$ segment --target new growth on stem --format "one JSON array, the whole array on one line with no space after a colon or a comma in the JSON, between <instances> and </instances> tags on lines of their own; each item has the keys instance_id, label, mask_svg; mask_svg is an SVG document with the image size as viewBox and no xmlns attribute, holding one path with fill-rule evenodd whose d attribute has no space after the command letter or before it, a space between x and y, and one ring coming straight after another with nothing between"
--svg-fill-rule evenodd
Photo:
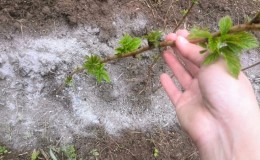
<instances>
[{"instance_id":1,"label":"new growth on stem","mask_svg":"<svg viewBox=\"0 0 260 160\"><path fill-rule=\"evenodd\" d=\"M198 28L193 28L188 38L189 42L200 45L205 49L201 51L201 55L207 52L209 53L205 60L203 64L208 65L216 61L218 58L223 57L226 61L229 73L236 79L241 69L240 59L239 58L242 52L242 51L258 47L259 45L258 41L255 36L247 31L260 31L260 11L250 22L243 24L233 26L233 23L230 17L228 16L221 18L219 22L219 31L217 32L211 33L207 30L203 30ZM160 47L173 46L176 44L173 42L169 42L165 41L161 42L162 32L158 31L153 31L147 35L146 35L141 38L137 37L132 37L126 33L119 42L119 46L115 50L115 55L102 59L97 55L93 55L87 56L85 61L82 67L78 68L68 75L65 81L66 85L71 84L74 75L84 71L89 74L93 75L97 80L99 82L105 81L106 82L110 82L110 79L108 73L105 68L105 63L116 60L128 57L133 57L146 51L154 49ZM142 43L142 39L147 39L148 45L144 47L140 47Z\"/></svg>"}]
</instances>

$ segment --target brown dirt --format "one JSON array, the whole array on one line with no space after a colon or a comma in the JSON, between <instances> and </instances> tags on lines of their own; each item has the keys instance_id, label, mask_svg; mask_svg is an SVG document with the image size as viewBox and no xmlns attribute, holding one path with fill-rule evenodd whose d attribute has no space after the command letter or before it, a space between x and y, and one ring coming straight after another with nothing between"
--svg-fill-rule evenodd
<instances>
[{"instance_id":1,"label":"brown dirt","mask_svg":"<svg viewBox=\"0 0 260 160\"><path fill-rule=\"evenodd\" d=\"M83 141L80 139L76 139L76 145L80 146L80 150L77 150L87 159L91 159L92 155L89 154L91 150L89 150L89 146L93 146L93 142L97 142L96 143L94 148L98 150L100 154L99 159L123 159L127 160L134 159L138 160L141 159L177 159L192 159L197 158L198 154L192 143L188 137L186 136L184 132L175 129L163 130L157 128L152 132L129 131L131 130L124 131L120 138L116 137L110 136L98 129L100 131L97 137L88 141ZM156 158L152 155L155 148L159 150L160 157Z\"/></svg>"},{"instance_id":2,"label":"brown dirt","mask_svg":"<svg viewBox=\"0 0 260 160\"><path fill-rule=\"evenodd\" d=\"M175 26L182 16L180 11L189 7L189 1L157 0L137 0L133 1L127 0L25 0L0 0L0 37L12 38L9 36L16 33L38 35L47 34L50 28L55 27L55 25L67 25L71 27L76 27L83 24L87 24L101 28L100 38L106 41L112 36L116 36L112 25L111 24L115 14L128 14L135 17L137 11L145 13L149 18L149 25L146 29L158 28L170 30ZM107 134L103 129L94 127L90 128L97 131L95 138L83 138L79 135L74 142L79 157L86 157L83 159L94 159L96 158L89 154L92 149L97 149L100 154L99 159L177 159L175 160L188 159L199 159L196 149L188 137L177 127L173 129L159 129L156 127L150 132L145 133L137 131L127 130L119 137L114 137ZM242 23L246 17L254 15L260 7L260 3L250 0L201 0L199 4L194 8L191 14L185 23L188 28L194 25L205 26L209 26L211 30L216 29L218 19L225 15L231 15L234 19L236 23ZM17 151L10 149L11 153L6 154L2 159L30 159L30 155L31 151L26 150L22 151ZM43 140L38 147L48 152L47 146L51 145L57 145L47 143ZM154 148L158 148L160 156L156 158L153 155ZM143 34L144 31L131 33L138 35Z\"/></svg>"},{"instance_id":3,"label":"brown dirt","mask_svg":"<svg viewBox=\"0 0 260 160\"><path fill-rule=\"evenodd\" d=\"M107 159L130 160L134 159L137 160L141 159L146 160L162 160L167 159L171 160L190 159L198 159L198 153L195 148L192 142L184 132L179 129L170 129L166 130L155 127L153 132L145 132L130 130L123 131L120 137L116 136L112 136L107 134L102 127L93 126L88 128L89 129L96 131L96 136L92 138L81 138L80 135L75 139L74 144L77 151L77 157L83 157L87 160L94 160L95 158L91 153L92 150L97 150L99 154L98 159ZM4 154L4 159L12 159L16 160L21 159L30 159L30 155L31 151L27 152L28 151L19 152L13 151L5 155ZM39 147L43 149L45 153L49 152L49 148L50 146L54 147L59 145L57 140L57 144L45 144L45 141L42 141L42 143ZM56 153L56 157L58 157L61 159L66 159L63 153ZM154 157L153 153L156 148L159 152L159 157ZM45 158L41 154L40 157Z\"/></svg>"},{"instance_id":4,"label":"brown dirt","mask_svg":"<svg viewBox=\"0 0 260 160\"><path fill-rule=\"evenodd\" d=\"M135 12L140 10L150 16L150 22L154 28L159 27L171 28L175 26L178 21L182 18L181 10L187 9L190 4L190 1L181 1L159 0L161 3L157 2L158 0L135 0L137 1L123 0L116 1L112 0L65 0L29 0L25 1L21 0L14 0L10 1L6 0L0 0L0 13L1 31L18 29L19 31L21 24L27 27L32 28L36 31L40 29L48 29L47 26L51 26L56 22L64 20L70 25L73 26L81 24L89 24L100 27L108 32L112 32L112 28L111 23L115 14L123 12L135 17ZM211 1L201 0L199 4L194 9L187 22L191 25L197 24L207 26L211 23L216 23L218 19L224 15L231 15L235 20L235 22L241 23L246 18L254 15L259 7L259 2L244 0L239 1L233 0L223 0Z\"/></svg>"}]
</instances>

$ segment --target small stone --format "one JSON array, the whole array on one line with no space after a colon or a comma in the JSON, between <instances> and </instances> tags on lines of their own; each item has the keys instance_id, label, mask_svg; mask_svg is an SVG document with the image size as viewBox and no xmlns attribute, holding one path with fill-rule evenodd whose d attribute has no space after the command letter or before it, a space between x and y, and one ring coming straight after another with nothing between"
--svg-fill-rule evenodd
<instances>
[{"instance_id":1,"label":"small stone","mask_svg":"<svg viewBox=\"0 0 260 160\"><path fill-rule=\"evenodd\" d=\"M253 74L250 74L249 77L249 79L253 80L257 77Z\"/></svg>"},{"instance_id":2,"label":"small stone","mask_svg":"<svg viewBox=\"0 0 260 160\"><path fill-rule=\"evenodd\" d=\"M74 16L68 16L68 20L70 25L76 25L77 23L77 18Z\"/></svg>"},{"instance_id":3,"label":"small stone","mask_svg":"<svg viewBox=\"0 0 260 160\"><path fill-rule=\"evenodd\" d=\"M9 55L8 58L9 63L12 64L18 63L18 61L17 57L13 56L14 55Z\"/></svg>"},{"instance_id":4,"label":"small stone","mask_svg":"<svg viewBox=\"0 0 260 160\"><path fill-rule=\"evenodd\" d=\"M6 75L2 72L0 70L0 80L2 80L6 79Z\"/></svg>"},{"instance_id":5,"label":"small stone","mask_svg":"<svg viewBox=\"0 0 260 160\"><path fill-rule=\"evenodd\" d=\"M51 14L51 10L48 6L44 6L42 10L42 13L46 15L50 15Z\"/></svg>"},{"instance_id":6,"label":"small stone","mask_svg":"<svg viewBox=\"0 0 260 160\"><path fill-rule=\"evenodd\" d=\"M61 12L61 8L57 7L59 6L54 6L53 8L55 13L56 11L57 13Z\"/></svg>"},{"instance_id":7,"label":"small stone","mask_svg":"<svg viewBox=\"0 0 260 160\"><path fill-rule=\"evenodd\" d=\"M46 70L42 70L41 72L40 70L40 75L43 77L47 76L49 72Z\"/></svg>"},{"instance_id":8,"label":"small stone","mask_svg":"<svg viewBox=\"0 0 260 160\"><path fill-rule=\"evenodd\" d=\"M225 11L230 11L230 8L226 6L222 9Z\"/></svg>"},{"instance_id":9,"label":"small stone","mask_svg":"<svg viewBox=\"0 0 260 160\"><path fill-rule=\"evenodd\" d=\"M23 68L20 68L19 71L19 75L23 77L27 77L31 71L31 70Z\"/></svg>"},{"instance_id":10,"label":"small stone","mask_svg":"<svg viewBox=\"0 0 260 160\"><path fill-rule=\"evenodd\" d=\"M20 23L16 22L12 25L17 29L20 29L21 27Z\"/></svg>"},{"instance_id":11,"label":"small stone","mask_svg":"<svg viewBox=\"0 0 260 160\"><path fill-rule=\"evenodd\" d=\"M0 57L0 67L5 63L2 57Z\"/></svg>"},{"instance_id":12,"label":"small stone","mask_svg":"<svg viewBox=\"0 0 260 160\"><path fill-rule=\"evenodd\" d=\"M13 40L13 36L11 34L7 34L5 35L7 40Z\"/></svg>"},{"instance_id":13,"label":"small stone","mask_svg":"<svg viewBox=\"0 0 260 160\"><path fill-rule=\"evenodd\" d=\"M98 28L85 27L85 29L88 33L99 34L100 33L100 29Z\"/></svg>"},{"instance_id":14,"label":"small stone","mask_svg":"<svg viewBox=\"0 0 260 160\"><path fill-rule=\"evenodd\" d=\"M7 22L8 20L8 18L6 16L2 15L0 17L0 22Z\"/></svg>"},{"instance_id":15,"label":"small stone","mask_svg":"<svg viewBox=\"0 0 260 160\"><path fill-rule=\"evenodd\" d=\"M204 16L202 15L197 15L197 19L199 20L203 20L204 18Z\"/></svg>"},{"instance_id":16,"label":"small stone","mask_svg":"<svg viewBox=\"0 0 260 160\"><path fill-rule=\"evenodd\" d=\"M260 77L258 77L254 79L255 84L256 83L260 83Z\"/></svg>"},{"instance_id":17,"label":"small stone","mask_svg":"<svg viewBox=\"0 0 260 160\"><path fill-rule=\"evenodd\" d=\"M0 103L0 107L4 107L6 104L7 103L1 100Z\"/></svg>"},{"instance_id":18,"label":"small stone","mask_svg":"<svg viewBox=\"0 0 260 160\"><path fill-rule=\"evenodd\" d=\"M93 33L99 33L100 31L100 29L98 28L93 28Z\"/></svg>"},{"instance_id":19,"label":"small stone","mask_svg":"<svg viewBox=\"0 0 260 160\"><path fill-rule=\"evenodd\" d=\"M34 16L28 12L27 11L26 18L28 19L30 19Z\"/></svg>"},{"instance_id":20,"label":"small stone","mask_svg":"<svg viewBox=\"0 0 260 160\"><path fill-rule=\"evenodd\" d=\"M260 90L260 86L258 85L254 85L254 89L256 90Z\"/></svg>"},{"instance_id":21,"label":"small stone","mask_svg":"<svg viewBox=\"0 0 260 160\"><path fill-rule=\"evenodd\" d=\"M138 70L134 70L131 72L135 75L138 75L139 71Z\"/></svg>"}]
</instances>

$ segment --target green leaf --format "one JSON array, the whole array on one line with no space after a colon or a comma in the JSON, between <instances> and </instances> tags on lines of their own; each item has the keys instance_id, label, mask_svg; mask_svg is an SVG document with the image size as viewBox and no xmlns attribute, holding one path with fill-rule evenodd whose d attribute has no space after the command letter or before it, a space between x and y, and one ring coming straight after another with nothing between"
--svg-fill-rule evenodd
<instances>
[{"instance_id":1,"label":"green leaf","mask_svg":"<svg viewBox=\"0 0 260 160\"><path fill-rule=\"evenodd\" d=\"M153 155L156 159L159 155L159 150L156 148L154 148Z\"/></svg>"},{"instance_id":2,"label":"green leaf","mask_svg":"<svg viewBox=\"0 0 260 160\"><path fill-rule=\"evenodd\" d=\"M40 152L34 149L31 156L31 160L37 160L40 153Z\"/></svg>"},{"instance_id":3,"label":"green leaf","mask_svg":"<svg viewBox=\"0 0 260 160\"><path fill-rule=\"evenodd\" d=\"M71 86L73 81L73 77L72 76L68 76L65 81L65 85L70 86Z\"/></svg>"},{"instance_id":4,"label":"green leaf","mask_svg":"<svg viewBox=\"0 0 260 160\"><path fill-rule=\"evenodd\" d=\"M51 148L49 151L49 155L50 154L52 160L58 160L58 159L54 153L53 152Z\"/></svg>"},{"instance_id":5,"label":"green leaf","mask_svg":"<svg viewBox=\"0 0 260 160\"><path fill-rule=\"evenodd\" d=\"M221 56L220 55L218 52L214 52L210 54L205 58L205 59L203 63L204 65L208 65L213 63L217 60L219 60L217 59Z\"/></svg>"},{"instance_id":6,"label":"green leaf","mask_svg":"<svg viewBox=\"0 0 260 160\"><path fill-rule=\"evenodd\" d=\"M0 155L5 154L9 151L5 148L7 147L1 146L0 146Z\"/></svg>"},{"instance_id":7,"label":"green leaf","mask_svg":"<svg viewBox=\"0 0 260 160\"><path fill-rule=\"evenodd\" d=\"M5 154L9 151L5 148L7 147L1 146L0 146L0 155Z\"/></svg>"},{"instance_id":8,"label":"green leaf","mask_svg":"<svg viewBox=\"0 0 260 160\"><path fill-rule=\"evenodd\" d=\"M100 155L97 149L92 149L90 152L90 154L94 156L94 157L98 157Z\"/></svg>"},{"instance_id":9,"label":"green leaf","mask_svg":"<svg viewBox=\"0 0 260 160\"><path fill-rule=\"evenodd\" d=\"M259 43L255 36L253 34L246 32L238 32L238 33L223 35L225 36L221 36L222 41L226 43L228 44L226 45L232 44L232 49L237 50L234 48L238 47L236 48L240 50L246 49L250 49L255 48L259 46Z\"/></svg>"},{"instance_id":10,"label":"green leaf","mask_svg":"<svg viewBox=\"0 0 260 160\"><path fill-rule=\"evenodd\" d=\"M226 17L221 18L219 22L219 27L221 34L222 35L223 35L227 34L233 25L232 19L228 16L224 16Z\"/></svg>"},{"instance_id":11,"label":"green leaf","mask_svg":"<svg viewBox=\"0 0 260 160\"><path fill-rule=\"evenodd\" d=\"M119 43L121 46L117 48L116 49L116 55L120 56L120 55L135 51L136 50L141 46L141 41L142 43L141 39L136 37L134 38L127 34L125 34L119 42Z\"/></svg>"},{"instance_id":12,"label":"green leaf","mask_svg":"<svg viewBox=\"0 0 260 160\"><path fill-rule=\"evenodd\" d=\"M228 49L229 51L230 52L238 54L242 53L243 49L243 48L240 47L231 43L227 43L227 46L222 48L222 51L224 48L224 50Z\"/></svg>"},{"instance_id":13,"label":"green leaf","mask_svg":"<svg viewBox=\"0 0 260 160\"><path fill-rule=\"evenodd\" d=\"M99 56L95 55L90 55L92 56L88 56L87 55L86 60L84 64L84 66L88 73L93 74L95 71L98 66L99 68L99 66L101 63L101 58Z\"/></svg>"},{"instance_id":14,"label":"green leaf","mask_svg":"<svg viewBox=\"0 0 260 160\"><path fill-rule=\"evenodd\" d=\"M162 36L162 32L160 31L153 31L151 32L147 35L144 36L144 38L146 38L148 42L149 46L153 46L158 47L160 43L160 40Z\"/></svg>"},{"instance_id":15,"label":"green leaf","mask_svg":"<svg viewBox=\"0 0 260 160\"><path fill-rule=\"evenodd\" d=\"M212 36L210 32L206 30L202 30L198 28L193 28L190 33L188 37L190 39L206 38L211 38Z\"/></svg>"},{"instance_id":16,"label":"green leaf","mask_svg":"<svg viewBox=\"0 0 260 160\"><path fill-rule=\"evenodd\" d=\"M192 3L197 4L198 4L199 0L192 0Z\"/></svg>"},{"instance_id":17,"label":"green leaf","mask_svg":"<svg viewBox=\"0 0 260 160\"><path fill-rule=\"evenodd\" d=\"M62 149L62 150L64 154L65 154L68 159L69 160L76 160L77 155L76 152L74 145L70 145L65 147Z\"/></svg>"},{"instance_id":18,"label":"green leaf","mask_svg":"<svg viewBox=\"0 0 260 160\"><path fill-rule=\"evenodd\" d=\"M107 82L110 82L110 78L108 72L105 70L104 65L101 61L101 58L96 55L92 55L89 57L87 57L85 62L84 65L83 65L87 72L88 73L92 75L96 78L99 83L101 83L103 80Z\"/></svg>"},{"instance_id":19,"label":"green leaf","mask_svg":"<svg viewBox=\"0 0 260 160\"><path fill-rule=\"evenodd\" d=\"M231 53L223 53L224 58L226 61L228 68L229 71L233 77L238 78L241 68L240 60L238 55L230 52Z\"/></svg>"},{"instance_id":20,"label":"green leaf","mask_svg":"<svg viewBox=\"0 0 260 160\"><path fill-rule=\"evenodd\" d=\"M179 12L184 16L188 13L188 10L186 9L184 9Z\"/></svg>"},{"instance_id":21,"label":"green leaf","mask_svg":"<svg viewBox=\"0 0 260 160\"><path fill-rule=\"evenodd\" d=\"M94 73L93 73L99 83L103 82L101 81L104 80L107 82L110 82L110 80L109 76L107 72L104 68L104 64L102 64L98 66L97 67Z\"/></svg>"},{"instance_id":22,"label":"green leaf","mask_svg":"<svg viewBox=\"0 0 260 160\"><path fill-rule=\"evenodd\" d=\"M208 47L211 52L214 52L219 49L220 45L220 39L218 37L212 38L214 37L208 39Z\"/></svg>"}]
</instances>

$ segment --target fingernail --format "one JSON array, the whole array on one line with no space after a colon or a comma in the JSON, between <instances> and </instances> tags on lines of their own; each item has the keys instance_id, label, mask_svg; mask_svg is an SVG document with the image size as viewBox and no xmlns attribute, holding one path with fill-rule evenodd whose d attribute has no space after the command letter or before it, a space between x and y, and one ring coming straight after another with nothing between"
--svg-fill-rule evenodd
<instances>
[{"instance_id":1,"label":"fingernail","mask_svg":"<svg viewBox=\"0 0 260 160\"><path fill-rule=\"evenodd\" d=\"M168 34L165 38L166 41L175 41L177 37L176 34L172 33Z\"/></svg>"}]
</instances>

